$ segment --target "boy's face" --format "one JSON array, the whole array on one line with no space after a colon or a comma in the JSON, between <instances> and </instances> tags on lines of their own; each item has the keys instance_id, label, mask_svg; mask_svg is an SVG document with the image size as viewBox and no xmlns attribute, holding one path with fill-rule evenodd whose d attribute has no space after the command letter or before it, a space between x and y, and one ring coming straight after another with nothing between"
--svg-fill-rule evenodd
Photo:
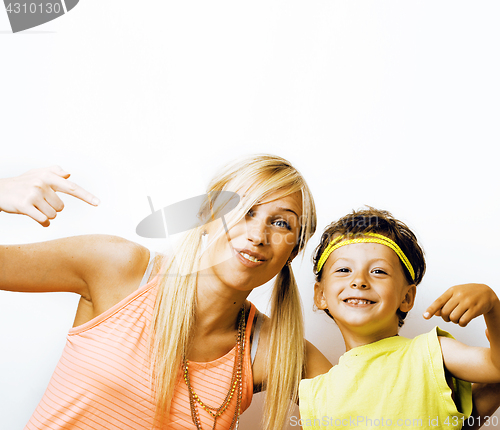
<instances>
[{"instance_id":1,"label":"boy's face","mask_svg":"<svg viewBox=\"0 0 500 430\"><path fill-rule=\"evenodd\" d=\"M398 309L407 313L413 306L416 290L414 285L408 285L399 258L394 251L385 245L374 243L357 243L343 246L335 250L329 257L323 268L323 273L321 282L315 284L315 304L320 309L328 309L343 333L344 328L362 335L381 334L395 335L388 333L398 329L398 317L396 313Z\"/></svg>"}]
</instances>

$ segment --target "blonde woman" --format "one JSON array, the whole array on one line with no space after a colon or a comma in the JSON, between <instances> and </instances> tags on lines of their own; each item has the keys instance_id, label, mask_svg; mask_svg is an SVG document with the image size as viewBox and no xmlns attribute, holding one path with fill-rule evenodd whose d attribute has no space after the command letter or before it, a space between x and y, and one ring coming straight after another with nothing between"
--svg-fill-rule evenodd
<instances>
[{"instance_id":1,"label":"blonde woman","mask_svg":"<svg viewBox=\"0 0 500 430\"><path fill-rule=\"evenodd\" d=\"M64 352L42 400L26 429L228 429L237 427L239 414L248 407L253 393L267 388L263 428L271 430L283 428L291 400L295 400L300 377L310 378L329 370L331 365L311 344L304 343L299 298L289 263L303 248L316 227L314 203L305 181L287 161L275 156L255 156L238 160L228 165L209 185L209 195L215 196L222 190L237 192L242 199L237 208L225 217L227 233L221 221L206 224L192 230L174 256L154 258L143 246L112 236L82 236L20 246L0 246L0 289L25 292L64 291L78 293L81 297ZM64 207L56 192L67 193L95 206L99 203L94 196L68 180L69 174L56 167L34 170L15 178L0 179L0 211L28 215L46 227ZM478 428L500 403L500 390L494 386L477 386L474 395L478 418L470 428ZM276 276L271 318L261 317L246 299L251 290ZM214 198L200 210L201 218L216 219L222 209Z\"/></svg>"},{"instance_id":2,"label":"blonde woman","mask_svg":"<svg viewBox=\"0 0 500 430\"><path fill-rule=\"evenodd\" d=\"M250 405L253 391L267 390L263 427L270 430L280 429L285 423L291 400L296 400L299 379L326 372L332 365L312 346L304 342L299 294L289 263L304 247L316 228L315 207L309 188L300 174L288 161L275 156L261 155L243 158L229 164L209 184L206 203L200 209L200 225L190 230L174 255L153 258L145 247L120 238L102 235L73 237L36 244L0 247L0 260L5 269L0 274L0 289L25 292L64 291L78 293L81 297L63 354L41 402L27 425L26 429L147 429L160 428L183 429L237 429L239 415ZM56 167L31 171L16 178L0 180L0 210L27 215L46 227L64 207L56 192L67 193L95 205L98 199L68 180L69 174ZM276 277L270 318L262 317L246 299L250 291ZM236 207L221 219L224 204L218 197L221 191L236 192L241 199Z\"/></svg>"}]
</instances>

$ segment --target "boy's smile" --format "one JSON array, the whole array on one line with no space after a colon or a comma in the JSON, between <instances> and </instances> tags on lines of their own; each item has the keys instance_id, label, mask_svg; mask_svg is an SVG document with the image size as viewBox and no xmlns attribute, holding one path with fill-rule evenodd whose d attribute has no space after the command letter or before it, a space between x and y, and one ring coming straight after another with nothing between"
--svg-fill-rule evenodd
<instances>
[{"instance_id":1,"label":"boy's smile","mask_svg":"<svg viewBox=\"0 0 500 430\"><path fill-rule=\"evenodd\" d=\"M356 307L362 307L370 305L376 303L373 301L361 298L349 298L344 300L344 303Z\"/></svg>"},{"instance_id":2,"label":"boy's smile","mask_svg":"<svg viewBox=\"0 0 500 430\"><path fill-rule=\"evenodd\" d=\"M407 283L399 258L395 252L385 245L374 243L358 243L343 246L337 249L330 255L323 268L322 280L315 285L315 303L319 309L328 309L347 341L351 334L366 339L361 343L369 343L390 336L396 335L398 331L398 318L397 313L398 308L407 313L413 305L415 293L415 286Z\"/></svg>"}]
</instances>

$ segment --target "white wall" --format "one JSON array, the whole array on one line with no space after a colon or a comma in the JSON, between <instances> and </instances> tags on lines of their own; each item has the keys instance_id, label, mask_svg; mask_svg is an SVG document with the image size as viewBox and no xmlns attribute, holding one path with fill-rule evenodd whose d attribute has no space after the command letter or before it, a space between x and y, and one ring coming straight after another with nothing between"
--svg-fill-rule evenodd
<instances>
[{"instance_id":1,"label":"white wall","mask_svg":"<svg viewBox=\"0 0 500 430\"><path fill-rule=\"evenodd\" d=\"M265 2L144 2L109 0L105 2L82 1L66 16L25 33L9 34L7 15L0 12L1 82L0 115L0 176L7 177L34 167L58 164L73 174L73 179L102 199L101 207L93 208L65 197L66 209L47 230L27 218L0 214L0 241L5 244L33 242L86 233L116 234L161 251L166 245L160 241L146 240L135 235L135 225L149 213L148 195L157 208L202 193L208 179L218 166L242 153L272 152L290 159L306 176L317 202L320 230L333 220L365 204L389 210L415 230L426 251L428 272L419 288L417 303L401 333L409 337L428 330L437 323L466 343L487 346L481 317L464 329L434 319L428 323L420 316L428 304L452 284L483 281L500 293L500 277L497 267L500 213L498 164L500 80L498 2L431 1L407 2L392 0L371 1ZM0 429L21 430L39 401L61 352L75 311L76 297L64 294L31 295L4 292L0 294ZM323 314L312 311L312 277L310 255L319 238L316 234L302 262L293 262L305 308L307 337L334 362L345 350L337 329ZM258 429L258 405L244 415L243 429ZM267 309L266 286L251 294L262 310Z\"/></svg>"}]
</instances>

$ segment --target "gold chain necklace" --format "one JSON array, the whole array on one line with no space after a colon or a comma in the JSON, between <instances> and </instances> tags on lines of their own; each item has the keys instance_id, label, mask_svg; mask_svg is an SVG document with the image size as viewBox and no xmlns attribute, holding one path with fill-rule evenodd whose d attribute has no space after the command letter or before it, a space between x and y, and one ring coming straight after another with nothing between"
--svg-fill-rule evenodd
<instances>
[{"instance_id":1,"label":"gold chain necklace","mask_svg":"<svg viewBox=\"0 0 500 430\"><path fill-rule=\"evenodd\" d=\"M189 374L189 363L184 355L183 359L184 379L188 389L191 413L193 422L196 426L197 430L202 430L200 417L199 416L197 405L198 404L214 418L214 422L212 430L215 430L217 420L225 411L229 405L235 393L237 393L236 407L229 430L238 428L242 396L242 375L245 340L246 323L245 316L245 308L243 304L238 326L238 331L235 360L230 386L225 399L219 407L210 406L203 402L191 386Z\"/></svg>"}]
</instances>

